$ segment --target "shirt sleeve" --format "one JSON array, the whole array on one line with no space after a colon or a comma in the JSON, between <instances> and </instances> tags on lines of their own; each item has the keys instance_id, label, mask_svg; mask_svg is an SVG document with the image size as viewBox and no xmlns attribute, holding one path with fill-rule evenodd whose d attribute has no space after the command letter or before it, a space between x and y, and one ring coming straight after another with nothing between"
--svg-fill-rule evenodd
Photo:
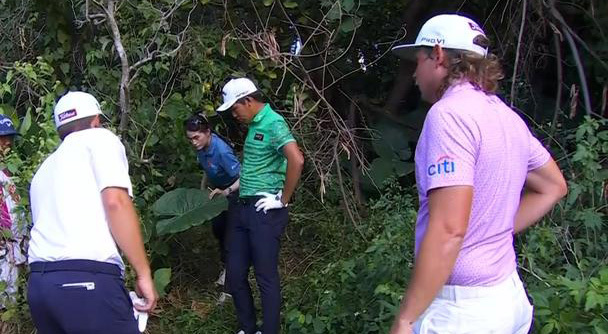
<instances>
[{"instance_id":1,"label":"shirt sleeve","mask_svg":"<svg viewBox=\"0 0 608 334\"><path fill-rule=\"evenodd\" d=\"M125 188L128 192L129 196L133 197L132 185L130 180L128 168L128 163L125 152L125 148L117 136L108 131L99 136L95 142L90 148L91 162L98 188L100 192L106 188L111 187Z\"/></svg>"},{"instance_id":2,"label":"shirt sleeve","mask_svg":"<svg viewBox=\"0 0 608 334\"><path fill-rule=\"evenodd\" d=\"M418 180L420 188L426 195L430 189L450 186L473 185L474 181L474 170L476 163L478 147L476 138L479 136L475 126L472 126L459 116L448 111L436 108L431 108L425 121L419 142L421 146L416 158L418 166L419 175Z\"/></svg>"},{"instance_id":3,"label":"shirt sleeve","mask_svg":"<svg viewBox=\"0 0 608 334\"><path fill-rule=\"evenodd\" d=\"M220 163L222 168L231 179L235 179L239 175L241 167L240 163L234 153L233 151L226 143L222 153L220 156Z\"/></svg>"},{"instance_id":4,"label":"shirt sleeve","mask_svg":"<svg viewBox=\"0 0 608 334\"><path fill-rule=\"evenodd\" d=\"M530 140L530 152L528 160L528 172L538 168L542 166L548 162L550 158L550 154L540 142L533 134L529 132Z\"/></svg>"},{"instance_id":5,"label":"shirt sleeve","mask_svg":"<svg viewBox=\"0 0 608 334\"><path fill-rule=\"evenodd\" d=\"M295 139L291 133L287 124L282 118L272 123L270 128L271 140L271 145L278 151L285 145L290 142L295 142Z\"/></svg>"}]
</instances>

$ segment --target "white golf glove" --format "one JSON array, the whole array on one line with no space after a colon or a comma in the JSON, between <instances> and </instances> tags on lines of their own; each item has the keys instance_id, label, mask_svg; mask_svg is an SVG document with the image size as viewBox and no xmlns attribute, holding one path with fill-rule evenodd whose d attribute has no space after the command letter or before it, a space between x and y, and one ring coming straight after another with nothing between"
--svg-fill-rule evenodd
<instances>
[{"instance_id":1,"label":"white golf glove","mask_svg":"<svg viewBox=\"0 0 608 334\"><path fill-rule=\"evenodd\" d=\"M138 329L142 334L145 330L147 323L148 318L148 314L149 313L140 311L134 308L133 307L134 316L138 323ZM137 295L134 291L130 291L129 293L129 297L131 298L133 304L141 305L145 305L145 301L141 298L137 296Z\"/></svg>"},{"instance_id":2,"label":"white golf glove","mask_svg":"<svg viewBox=\"0 0 608 334\"><path fill-rule=\"evenodd\" d=\"M287 206L283 204L281 200L282 194L282 190L277 194L273 194L265 192L259 192L255 194L258 196L264 196L255 203L256 211L262 210L266 214L268 210L283 208Z\"/></svg>"}]
</instances>

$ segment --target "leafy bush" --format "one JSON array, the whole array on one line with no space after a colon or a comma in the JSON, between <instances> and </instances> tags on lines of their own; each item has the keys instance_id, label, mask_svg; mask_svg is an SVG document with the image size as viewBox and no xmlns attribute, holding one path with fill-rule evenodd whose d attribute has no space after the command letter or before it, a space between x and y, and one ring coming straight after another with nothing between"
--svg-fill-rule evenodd
<instances>
[{"instance_id":1,"label":"leafy bush","mask_svg":"<svg viewBox=\"0 0 608 334\"><path fill-rule=\"evenodd\" d=\"M593 119L587 117L584 123L564 138L567 143L575 143L576 147L572 154L561 156L562 166L568 179L569 195L540 224L523 234L519 241L521 267L535 308L535 330L543 334L552 333L608 333L608 257L608 232L606 228L607 198L605 186L608 175L608 170L604 167L608 161L608 137L607 122Z\"/></svg>"},{"instance_id":2,"label":"leafy bush","mask_svg":"<svg viewBox=\"0 0 608 334\"><path fill-rule=\"evenodd\" d=\"M393 179L389 186L385 188L381 197L370 204L370 216L360 225L369 241L362 241L361 237L353 231L343 235L344 240L351 243L351 249L344 253L351 255L326 264L307 277L295 287L289 287L286 296L286 333L386 333L390 327L394 314L398 307L413 263L413 229L415 225L416 201L411 193L404 190Z\"/></svg>"}]
</instances>

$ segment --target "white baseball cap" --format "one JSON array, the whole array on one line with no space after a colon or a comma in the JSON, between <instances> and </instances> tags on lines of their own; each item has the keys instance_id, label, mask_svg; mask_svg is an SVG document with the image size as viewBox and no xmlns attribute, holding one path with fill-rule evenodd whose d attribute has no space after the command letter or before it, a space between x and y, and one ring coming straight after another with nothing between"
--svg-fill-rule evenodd
<instances>
[{"instance_id":1,"label":"white baseball cap","mask_svg":"<svg viewBox=\"0 0 608 334\"><path fill-rule=\"evenodd\" d=\"M401 58L411 58L416 47L426 46L431 47L439 45L443 48L465 50L473 52L485 57L488 51L486 47L476 44L477 37L481 35L485 37L485 33L476 22L466 17L455 14L441 14L433 17L424 23L418 35L414 44L410 44L400 45L393 48L392 52Z\"/></svg>"},{"instance_id":2,"label":"white baseball cap","mask_svg":"<svg viewBox=\"0 0 608 334\"><path fill-rule=\"evenodd\" d=\"M244 78L237 78L231 80L225 84L222 90L223 102L221 106L217 108L217 111L224 111L228 109L239 99L255 92L258 90L254 83L250 79Z\"/></svg>"},{"instance_id":3,"label":"white baseball cap","mask_svg":"<svg viewBox=\"0 0 608 334\"><path fill-rule=\"evenodd\" d=\"M61 97L57 102L54 108L54 118L57 129L58 128L63 125L72 121L95 115L102 114L100 105L95 97L88 93L80 91L70 91Z\"/></svg>"}]
</instances>

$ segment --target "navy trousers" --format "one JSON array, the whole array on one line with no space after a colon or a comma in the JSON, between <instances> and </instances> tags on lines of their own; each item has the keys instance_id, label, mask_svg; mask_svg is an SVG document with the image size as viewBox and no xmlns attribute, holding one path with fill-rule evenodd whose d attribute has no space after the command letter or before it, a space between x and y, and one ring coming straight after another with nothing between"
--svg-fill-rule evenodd
<instances>
[{"instance_id":1,"label":"navy trousers","mask_svg":"<svg viewBox=\"0 0 608 334\"><path fill-rule=\"evenodd\" d=\"M261 211L256 212L254 204L257 198L250 199L240 199L233 203L229 213L226 241L227 255L226 259L227 283L234 302L240 327L247 334L253 334L256 330L256 314L251 290L248 280L249 267L253 265L256 281L260 291L263 317L262 334L278 334L280 327L280 313L281 301L280 282L278 267L280 241L288 221L288 208L269 210L266 214Z\"/></svg>"},{"instance_id":2,"label":"navy trousers","mask_svg":"<svg viewBox=\"0 0 608 334\"><path fill-rule=\"evenodd\" d=\"M223 265L226 261L225 237L227 225L228 215L228 211L222 211L219 215L212 219L211 224L212 222L212 231L215 237L218 241L218 244L220 252L220 259Z\"/></svg>"},{"instance_id":3,"label":"navy trousers","mask_svg":"<svg viewBox=\"0 0 608 334\"><path fill-rule=\"evenodd\" d=\"M28 301L33 321L39 334L140 334L133 313L132 303L124 284L119 267L108 263L85 260L67 260L52 262L35 262L30 265L31 271L28 282Z\"/></svg>"}]
</instances>

